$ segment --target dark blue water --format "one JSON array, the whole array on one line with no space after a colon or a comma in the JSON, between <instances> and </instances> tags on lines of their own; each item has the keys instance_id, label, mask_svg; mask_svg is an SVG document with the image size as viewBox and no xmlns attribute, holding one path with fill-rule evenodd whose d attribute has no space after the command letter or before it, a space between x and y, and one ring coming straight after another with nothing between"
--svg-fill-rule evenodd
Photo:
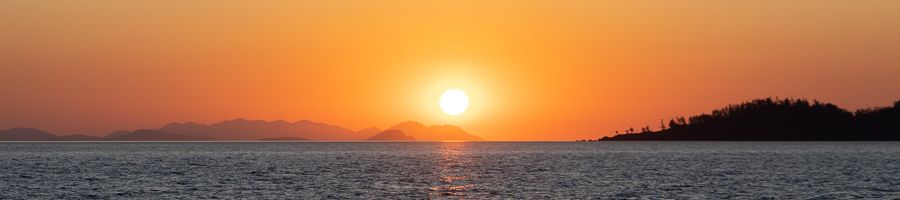
<instances>
[{"instance_id":1,"label":"dark blue water","mask_svg":"<svg viewBox=\"0 0 900 200\"><path fill-rule=\"evenodd\" d=\"M225 198L290 198L294 199L375 198L379 199L468 198L578 198L665 198L686 199L764 198L795 199L900 198L900 143L883 142L574 142L521 143L517 142L453 143L371 143L361 142L339 143L263 143L249 142L219 143L0 143L0 199L140 198L144 199Z\"/></svg>"}]
</instances>

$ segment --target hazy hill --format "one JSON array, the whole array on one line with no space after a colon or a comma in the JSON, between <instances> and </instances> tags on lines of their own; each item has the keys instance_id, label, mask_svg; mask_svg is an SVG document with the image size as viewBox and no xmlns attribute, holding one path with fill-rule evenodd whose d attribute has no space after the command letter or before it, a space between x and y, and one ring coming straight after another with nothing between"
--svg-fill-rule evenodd
<instances>
[{"instance_id":1,"label":"hazy hill","mask_svg":"<svg viewBox=\"0 0 900 200\"><path fill-rule=\"evenodd\" d=\"M48 132L41 130L33 128L12 128L4 131L0 131L0 141L45 141L58 140L58 137Z\"/></svg>"},{"instance_id":2,"label":"hazy hill","mask_svg":"<svg viewBox=\"0 0 900 200\"><path fill-rule=\"evenodd\" d=\"M900 101L896 102L893 107L862 109L853 113L832 104L814 101L786 99L781 100L768 98L755 100L715 110L710 114L704 114L692 116L687 119L682 117L670 120L666 129L654 131L648 126L638 133L632 128L624 134L601 138L601 140L716 140L761 141L768 140L775 141L790 140L794 141L811 140L900 140Z\"/></svg>"},{"instance_id":3,"label":"hazy hill","mask_svg":"<svg viewBox=\"0 0 900 200\"><path fill-rule=\"evenodd\" d=\"M484 139L466 132L459 127L450 125L438 125L426 126L418 122L408 121L396 125L385 130L398 130L419 140L429 141L444 140L460 140L479 141Z\"/></svg>"},{"instance_id":4,"label":"hazy hill","mask_svg":"<svg viewBox=\"0 0 900 200\"><path fill-rule=\"evenodd\" d=\"M130 133L124 134L115 135L111 137L105 138L105 140L116 141L199 141L214 140L214 138L202 136L197 136L178 134L168 133L156 130L148 129L140 129Z\"/></svg>"},{"instance_id":5,"label":"hazy hill","mask_svg":"<svg viewBox=\"0 0 900 200\"><path fill-rule=\"evenodd\" d=\"M377 134L373 136L368 139L370 141L413 141L417 139L415 137L406 135L403 131L397 130L388 130Z\"/></svg>"},{"instance_id":6,"label":"hazy hill","mask_svg":"<svg viewBox=\"0 0 900 200\"><path fill-rule=\"evenodd\" d=\"M58 136L48 132L33 128L15 128L11 129L0 131L0 141L92 141L101 140L101 138L97 137L77 134L73 135Z\"/></svg>"},{"instance_id":7,"label":"hazy hill","mask_svg":"<svg viewBox=\"0 0 900 200\"><path fill-rule=\"evenodd\" d=\"M235 119L208 125L193 123L173 123L157 129L163 132L214 138L225 140L257 140L265 138L291 137L304 138L312 140L359 140L363 139L368 135L360 135L349 129L333 125L305 120L294 122L289 122L281 120L273 121Z\"/></svg>"},{"instance_id":8,"label":"hazy hill","mask_svg":"<svg viewBox=\"0 0 900 200\"><path fill-rule=\"evenodd\" d=\"M382 132L384 131L380 129L375 127L371 127L369 128L363 129L356 132L358 135L366 137L367 136L373 136Z\"/></svg>"},{"instance_id":9,"label":"hazy hill","mask_svg":"<svg viewBox=\"0 0 900 200\"><path fill-rule=\"evenodd\" d=\"M108 134L104 137L106 138L110 138L122 135L129 134L131 133L131 131L121 130L120 131L116 131Z\"/></svg>"}]
</instances>

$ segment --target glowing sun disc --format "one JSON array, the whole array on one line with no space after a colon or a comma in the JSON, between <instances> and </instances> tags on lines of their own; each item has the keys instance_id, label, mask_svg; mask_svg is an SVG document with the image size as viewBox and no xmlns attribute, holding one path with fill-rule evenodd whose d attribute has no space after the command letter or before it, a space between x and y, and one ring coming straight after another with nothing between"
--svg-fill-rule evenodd
<instances>
[{"instance_id":1,"label":"glowing sun disc","mask_svg":"<svg viewBox=\"0 0 900 200\"><path fill-rule=\"evenodd\" d=\"M457 89L449 89L442 94L440 99L439 104L442 110L447 114L452 116L456 116L461 114L466 111L469 105L469 98L466 93L461 90Z\"/></svg>"}]
</instances>

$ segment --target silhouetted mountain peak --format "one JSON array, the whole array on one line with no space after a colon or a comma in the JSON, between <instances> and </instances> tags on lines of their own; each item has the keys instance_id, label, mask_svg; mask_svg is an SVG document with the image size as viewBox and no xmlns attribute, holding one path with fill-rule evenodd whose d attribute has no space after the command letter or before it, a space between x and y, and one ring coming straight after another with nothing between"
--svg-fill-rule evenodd
<instances>
[{"instance_id":1,"label":"silhouetted mountain peak","mask_svg":"<svg viewBox=\"0 0 900 200\"><path fill-rule=\"evenodd\" d=\"M412 121L406 121L385 130L399 130L406 134L414 137L420 140L483 140L482 138L469 134L459 127L451 125L438 125L426 126L418 122Z\"/></svg>"},{"instance_id":2,"label":"silhouetted mountain peak","mask_svg":"<svg viewBox=\"0 0 900 200\"><path fill-rule=\"evenodd\" d=\"M291 123L295 125L312 126L323 126L335 128L345 129L347 129L342 127L325 123L312 121L308 120L301 120Z\"/></svg>"},{"instance_id":3,"label":"silhouetted mountain peak","mask_svg":"<svg viewBox=\"0 0 900 200\"><path fill-rule=\"evenodd\" d=\"M424 129L428 127L416 121L406 121L395 125L385 130L399 130L420 129Z\"/></svg>"},{"instance_id":4,"label":"silhouetted mountain peak","mask_svg":"<svg viewBox=\"0 0 900 200\"><path fill-rule=\"evenodd\" d=\"M307 120L303 119L305 120L299 120L292 123L299 124L315 124L318 122L309 121L311 120Z\"/></svg>"},{"instance_id":5,"label":"silhouetted mountain peak","mask_svg":"<svg viewBox=\"0 0 900 200\"><path fill-rule=\"evenodd\" d=\"M392 140L399 141L405 141L416 140L415 137L406 135L403 131L397 130L387 130L373 136L368 139L368 140L373 141L388 141Z\"/></svg>"},{"instance_id":6,"label":"silhouetted mountain peak","mask_svg":"<svg viewBox=\"0 0 900 200\"><path fill-rule=\"evenodd\" d=\"M381 129L380 129L376 127L371 127L363 129L356 131L359 132L369 132L374 131L381 132Z\"/></svg>"},{"instance_id":7,"label":"silhouetted mountain peak","mask_svg":"<svg viewBox=\"0 0 900 200\"><path fill-rule=\"evenodd\" d=\"M54 135L50 133L36 128L11 128L1 132L8 133L24 134L35 135Z\"/></svg>"},{"instance_id":8,"label":"silhouetted mountain peak","mask_svg":"<svg viewBox=\"0 0 900 200\"><path fill-rule=\"evenodd\" d=\"M264 124L269 123L269 122L262 120L249 120L242 118L238 118L236 119L231 120L227 120L217 123L211 124L208 126L225 125L241 125L260 124Z\"/></svg>"},{"instance_id":9,"label":"silhouetted mountain peak","mask_svg":"<svg viewBox=\"0 0 900 200\"><path fill-rule=\"evenodd\" d=\"M371 127L369 128L368 128L357 131L355 132L359 135L368 137L373 136L384 131L376 127Z\"/></svg>"},{"instance_id":10,"label":"silhouetted mountain peak","mask_svg":"<svg viewBox=\"0 0 900 200\"><path fill-rule=\"evenodd\" d=\"M174 123L170 123L162 127L161 129L172 128L197 128L206 127L206 125L196 123L192 122L186 122L182 123L176 122L172 122Z\"/></svg>"}]
</instances>

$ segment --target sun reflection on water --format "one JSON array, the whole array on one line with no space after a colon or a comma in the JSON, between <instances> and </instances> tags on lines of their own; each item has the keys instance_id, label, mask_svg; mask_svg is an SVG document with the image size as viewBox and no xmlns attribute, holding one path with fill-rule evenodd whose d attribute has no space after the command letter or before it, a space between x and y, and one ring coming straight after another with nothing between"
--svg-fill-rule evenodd
<instances>
[{"instance_id":1,"label":"sun reflection on water","mask_svg":"<svg viewBox=\"0 0 900 200\"><path fill-rule=\"evenodd\" d=\"M476 186L467 180L471 177L465 174L466 169L472 162L463 156L469 143L465 142L451 141L440 142L440 157L435 166L438 177L433 181L435 185L430 188L429 198L445 198L449 197L462 198L466 196L466 192L470 191Z\"/></svg>"}]
</instances>

